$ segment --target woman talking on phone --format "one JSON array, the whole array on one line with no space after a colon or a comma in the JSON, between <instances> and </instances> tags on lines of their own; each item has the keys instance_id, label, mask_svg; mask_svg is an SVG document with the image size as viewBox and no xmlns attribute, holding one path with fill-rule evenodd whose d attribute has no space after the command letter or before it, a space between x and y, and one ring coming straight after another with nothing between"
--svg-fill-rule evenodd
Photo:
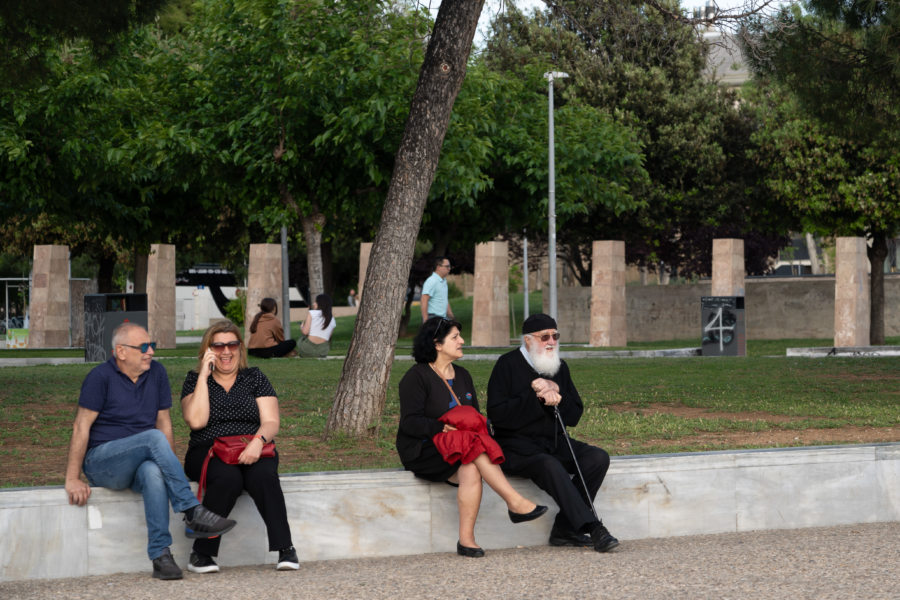
<instances>
[{"instance_id":1,"label":"woman talking on phone","mask_svg":"<svg viewBox=\"0 0 900 600\"><path fill-rule=\"evenodd\" d=\"M206 493L202 500L204 507L216 507L217 514L228 515L242 492L246 490L254 502L266 526L269 551L279 551L277 570L299 569L299 561L292 543L285 502L278 475L278 454L262 456L264 445L273 441L279 430L280 422L276 392L264 374L257 367L249 367L240 330L232 322L218 322L208 328L201 341L197 367L186 375L182 392L182 409L184 418L191 430L189 445L185 458L185 471L190 479L200 482L206 460ZM215 561L221 542L220 538L196 540L187 569L196 573L218 572L219 568ZM246 446L237 458L237 464L227 464L214 455L207 458L216 439L225 436L246 436Z\"/></svg>"}]
</instances>

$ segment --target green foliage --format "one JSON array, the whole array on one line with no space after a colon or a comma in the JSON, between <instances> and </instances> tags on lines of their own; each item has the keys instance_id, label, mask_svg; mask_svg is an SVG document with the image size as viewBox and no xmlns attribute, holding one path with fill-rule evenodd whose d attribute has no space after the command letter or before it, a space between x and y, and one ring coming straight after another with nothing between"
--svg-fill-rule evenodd
<instances>
[{"instance_id":1,"label":"green foliage","mask_svg":"<svg viewBox=\"0 0 900 600\"><path fill-rule=\"evenodd\" d=\"M7 85L34 84L52 68L43 62L47 54L51 54L50 63L57 43L79 39L88 42L95 53L102 56L110 54L115 46L118 36L137 24L151 21L167 0L80 0L76 2L60 2L52 0L4 0L0 5L0 79Z\"/></svg>"},{"instance_id":2,"label":"green foliage","mask_svg":"<svg viewBox=\"0 0 900 600\"><path fill-rule=\"evenodd\" d=\"M243 327L246 313L246 295L242 293L235 298L229 300L225 307L225 317L239 327Z\"/></svg>"},{"instance_id":3,"label":"green foliage","mask_svg":"<svg viewBox=\"0 0 900 600\"><path fill-rule=\"evenodd\" d=\"M750 55L761 86L754 98L764 127L753 136L760 148L753 158L767 169L766 186L783 202L796 208L808 228L839 235L893 236L900 228L900 160L895 149L900 139L896 125L900 117L900 48L900 4L893 2L856 3L837 0L810 0L808 14L793 8L782 11L776 21L752 23L750 30L755 51Z\"/></svg>"},{"instance_id":4,"label":"green foliage","mask_svg":"<svg viewBox=\"0 0 900 600\"><path fill-rule=\"evenodd\" d=\"M741 147L753 124L735 106L735 97L707 80L703 72L706 52L693 29L662 14L639 0L600 3L592 0L554 1L552 10L526 17L511 9L496 21L484 57L490 67L536 84L532 73L558 69L572 75L558 85L557 158L592 157L601 175L639 155L643 176L626 178L601 177L599 182L584 177L568 179L564 166L556 184L561 197L559 247L583 285L590 279L590 242L599 239L625 239L628 262L655 266L658 260L686 275L709 273L713 237L756 237L757 243L748 245L752 273L764 269L765 258L776 251L787 225L754 180L754 173ZM590 123L609 122L606 136L597 136ZM579 203L571 198L592 193L598 201ZM626 134L610 135L613 127ZM606 162L599 154L608 151Z\"/></svg>"},{"instance_id":5,"label":"green foliage","mask_svg":"<svg viewBox=\"0 0 900 600\"><path fill-rule=\"evenodd\" d=\"M455 298L462 298L464 295L463 291L453 282L448 282L448 298L452 299Z\"/></svg>"}]
</instances>

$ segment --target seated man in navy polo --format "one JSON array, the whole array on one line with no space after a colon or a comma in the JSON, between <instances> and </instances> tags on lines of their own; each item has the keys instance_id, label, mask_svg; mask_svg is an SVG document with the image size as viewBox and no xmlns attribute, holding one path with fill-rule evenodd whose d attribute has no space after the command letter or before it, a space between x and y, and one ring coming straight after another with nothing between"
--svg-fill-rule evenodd
<instances>
[{"instance_id":1,"label":"seated man in navy polo","mask_svg":"<svg viewBox=\"0 0 900 600\"><path fill-rule=\"evenodd\" d=\"M174 453L172 426L169 411L172 403L170 385L165 369L153 359L155 346L144 327L126 322L114 330L112 341L113 356L90 371L82 385L67 462L65 487L70 504L85 505L92 490L80 477L82 470L91 485L117 490L130 488L143 496L148 537L148 554L153 566L153 577L161 579L181 579L182 572L173 559L169 547L172 542L169 526L169 502L174 512L184 512L188 538L213 538L228 531L236 524L204 508L193 494L181 465Z\"/></svg>"}]
</instances>

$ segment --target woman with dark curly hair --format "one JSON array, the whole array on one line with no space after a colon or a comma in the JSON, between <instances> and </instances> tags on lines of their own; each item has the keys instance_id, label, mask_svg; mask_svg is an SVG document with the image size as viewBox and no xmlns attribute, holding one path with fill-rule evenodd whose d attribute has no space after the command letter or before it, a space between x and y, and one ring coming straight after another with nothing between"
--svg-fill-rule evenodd
<instances>
[{"instance_id":1,"label":"woman with dark curly hair","mask_svg":"<svg viewBox=\"0 0 900 600\"><path fill-rule=\"evenodd\" d=\"M458 322L434 316L424 323L414 342L413 354L416 364L407 371L399 385L401 413L396 445L402 464L418 477L431 481L446 482L458 488L459 529L458 554L469 557L484 557L484 551L475 541L474 528L482 497L482 481L486 482L507 504L510 520L515 523L528 521L543 515L548 509L521 496L509 483L498 465L503 459L500 449L487 433L470 373L452 362L463 356L463 340Z\"/></svg>"}]
</instances>

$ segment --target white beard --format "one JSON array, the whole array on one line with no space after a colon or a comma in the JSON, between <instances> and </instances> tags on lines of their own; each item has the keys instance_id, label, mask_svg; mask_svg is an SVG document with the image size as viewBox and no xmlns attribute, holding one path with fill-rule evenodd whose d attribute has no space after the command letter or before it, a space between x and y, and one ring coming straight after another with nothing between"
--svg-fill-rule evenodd
<instances>
[{"instance_id":1,"label":"white beard","mask_svg":"<svg viewBox=\"0 0 900 600\"><path fill-rule=\"evenodd\" d=\"M534 351L529 349L528 353L536 371L541 375L548 377L554 377L558 372L561 365L561 359L556 349L551 353L547 353L544 348L538 346Z\"/></svg>"}]
</instances>

